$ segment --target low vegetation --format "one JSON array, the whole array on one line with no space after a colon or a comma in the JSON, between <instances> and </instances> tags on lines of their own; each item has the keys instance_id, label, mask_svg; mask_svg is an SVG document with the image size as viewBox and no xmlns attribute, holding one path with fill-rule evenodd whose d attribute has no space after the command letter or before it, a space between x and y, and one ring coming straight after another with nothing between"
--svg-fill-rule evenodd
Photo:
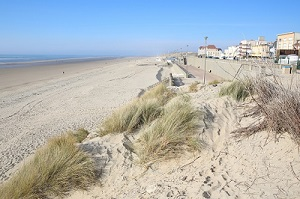
<instances>
[{"instance_id":1,"label":"low vegetation","mask_svg":"<svg viewBox=\"0 0 300 199\"><path fill-rule=\"evenodd\" d=\"M199 82L196 82L192 83L189 87L189 92L194 92L194 93L198 91L198 86Z\"/></svg>"},{"instance_id":2,"label":"low vegetation","mask_svg":"<svg viewBox=\"0 0 300 199\"><path fill-rule=\"evenodd\" d=\"M125 131L130 133L139 128L145 124L147 124L152 121L160 115L162 110L163 105L167 103L169 100L175 96L175 94L169 90L167 88L164 84L160 84L148 91L143 95L140 98L136 99L129 104L117 110L109 117L102 123L100 132L99 133L101 137L110 133L120 133Z\"/></svg>"},{"instance_id":3,"label":"low vegetation","mask_svg":"<svg viewBox=\"0 0 300 199\"><path fill-rule=\"evenodd\" d=\"M293 89L287 88L282 84L276 81L272 81L265 79L256 79L253 83L253 90L255 94L255 98L256 106L250 110L252 114L261 116L264 119L258 124L244 128L239 129L233 132L236 137L248 137L260 131L264 130L268 130L269 132L273 132L276 138L279 138L282 134L286 132L290 134L292 138L296 143L300 144L300 95L299 88Z\"/></svg>"},{"instance_id":4,"label":"low vegetation","mask_svg":"<svg viewBox=\"0 0 300 199\"><path fill-rule=\"evenodd\" d=\"M149 125L143 129L141 137L136 145L138 155L142 163L145 163L162 159L166 159L175 157L183 151L183 149L197 150L201 149L199 140L195 137L197 126L198 128L200 123L199 116L200 118L200 113L194 109L188 97L180 96L169 102L165 107L163 111L162 116Z\"/></svg>"},{"instance_id":5,"label":"low vegetation","mask_svg":"<svg viewBox=\"0 0 300 199\"><path fill-rule=\"evenodd\" d=\"M196 135L196 130L201 122L200 118L200 114L192 105L189 97L181 95L176 97L176 95L172 92L163 84L159 84L159 85L150 90L140 97L129 104L114 112L108 119L103 122L100 135L105 135L111 133L132 132L138 130L141 136L134 145L134 150L139 157L142 164L145 164L152 161L171 158L175 157L184 151L183 149L194 150L199 150L201 146L200 142Z\"/></svg>"},{"instance_id":6,"label":"low vegetation","mask_svg":"<svg viewBox=\"0 0 300 199\"><path fill-rule=\"evenodd\" d=\"M78 129L77 131L73 132L71 132L75 137L77 142L80 143L88 136L89 132L83 128Z\"/></svg>"},{"instance_id":7,"label":"low vegetation","mask_svg":"<svg viewBox=\"0 0 300 199\"><path fill-rule=\"evenodd\" d=\"M218 80L214 80L210 82L209 81L208 85L216 85L222 82Z\"/></svg>"},{"instance_id":8,"label":"low vegetation","mask_svg":"<svg viewBox=\"0 0 300 199\"><path fill-rule=\"evenodd\" d=\"M219 93L220 96L224 96L227 95L232 97L236 100L239 101L243 101L249 96L253 93L253 85L252 80L248 79L244 80L237 80L233 82L228 86L222 87Z\"/></svg>"},{"instance_id":9,"label":"low vegetation","mask_svg":"<svg viewBox=\"0 0 300 199\"><path fill-rule=\"evenodd\" d=\"M16 174L0 187L0 192L1 198L13 199L26 198L47 198L55 196L62 197L69 191L73 189L86 189L95 180L94 169L94 164L90 157L85 153L79 150L79 149L76 145L76 138L71 134L67 134L59 137L53 138L43 147L37 151L33 158L23 165Z\"/></svg>"}]
</instances>

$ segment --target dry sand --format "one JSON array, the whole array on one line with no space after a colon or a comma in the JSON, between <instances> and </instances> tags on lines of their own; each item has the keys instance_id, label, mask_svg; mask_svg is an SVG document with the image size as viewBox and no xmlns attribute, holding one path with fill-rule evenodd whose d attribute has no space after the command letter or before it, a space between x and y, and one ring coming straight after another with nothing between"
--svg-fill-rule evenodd
<instances>
[{"instance_id":1,"label":"dry sand","mask_svg":"<svg viewBox=\"0 0 300 199\"><path fill-rule=\"evenodd\" d=\"M81 147L90 153L95 160L98 170L102 172L99 182L88 191L73 191L67 198L73 199L86 198L113 198L124 199L147 198L274 198L299 198L300 192L300 161L298 147L291 140L288 135L284 135L279 142L275 142L267 132L261 132L250 138L241 141L233 139L230 133L237 128L251 124L260 118L244 117L245 110L253 105L251 102L238 103L228 97L219 97L218 93L222 83L216 86L210 85L203 87L199 85L200 90L196 93L191 93L194 105L206 113L205 126L199 129L199 136L206 142L206 147L199 153L188 153L177 159L151 165L144 167L138 164L138 157L126 148L125 142L137 140L135 135L126 136L122 134L99 137L93 137L99 123L115 108L137 96L146 87L157 82L157 78L162 78L168 75L170 68L161 68L151 59L131 60L116 60L87 71L54 78L44 81L31 83L26 86L20 86L0 93L1 99L0 103L1 119L0 125L1 179L5 179L21 160L29 155L49 137L71 129L84 127L93 133L82 143ZM175 89L188 90L188 85L195 81L201 82L201 79L186 79L186 85Z\"/></svg>"},{"instance_id":2,"label":"dry sand","mask_svg":"<svg viewBox=\"0 0 300 199\"><path fill-rule=\"evenodd\" d=\"M143 58L143 59L131 58L114 60L75 63L69 64L58 64L50 66L37 66L25 68L10 68L0 69L0 111L1 115L0 120L0 181L5 180L15 169L22 160L34 152L36 148L44 144L49 137L71 130L83 127L92 132L96 131L103 118L109 114L115 108L137 96L144 89L158 81L157 77L161 78L168 73L158 66L153 58Z\"/></svg>"},{"instance_id":3,"label":"dry sand","mask_svg":"<svg viewBox=\"0 0 300 199\"><path fill-rule=\"evenodd\" d=\"M104 198L132 199L149 198L193 198L234 198L299 198L300 192L300 159L297 145L291 141L287 134L277 143L267 132L261 132L248 139L242 140L235 140L230 133L239 127L248 125L255 121L259 118L244 117L245 110L254 104L248 102L238 103L229 97L219 97L218 92L222 85L215 86L211 85L201 88L197 93L191 93L194 105L199 109L206 112L205 127L199 129L199 135L206 143L206 147L199 153L192 154L188 153L177 159L153 164L148 167L144 167L138 164L138 157L125 148L124 143L137 140L135 135L125 136L123 134L106 136L101 138L88 139L83 143L82 147L91 153L98 164L98 169L102 169L103 174L99 180L99 184L93 187L88 191L75 191L68 198L72 199L87 198ZM187 90L186 85L180 89Z\"/></svg>"}]
</instances>

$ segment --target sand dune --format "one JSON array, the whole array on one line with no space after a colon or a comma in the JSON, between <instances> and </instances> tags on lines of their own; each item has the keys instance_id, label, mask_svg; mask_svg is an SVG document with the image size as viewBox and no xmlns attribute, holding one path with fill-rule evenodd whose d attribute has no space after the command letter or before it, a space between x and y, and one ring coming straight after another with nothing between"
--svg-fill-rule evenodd
<instances>
[{"instance_id":1,"label":"sand dune","mask_svg":"<svg viewBox=\"0 0 300 199\"><path fill-rule=\"evenodd\" d=\"M188 153L177 159L154 164L146 168L137 164L138 157L126 149L123 144L127 139L134 141L136 136L113 135L87 140L83 145L91 151L94 157L99 157L98 166L102 168L103 175L98 182L102 185L97 185L87 192L77 191L71 194L68 198L74 199L85 198L201 198L297 198L300 194L299 189L300 183L298 175L300 171L300 160L297 147L287 135L279 143L271 139L266 132L262 132L250 138L241 141L233 139L230 133L241 126L249 124L258 118L244 118L245 109L253 104L248 102L238 103L229 97L218 97L220 86L206 86L196 93L192 93L193 102L198 109L206 112L205 122L206 126L199 130L199 136L204 139L207 145L200 153L192 154Z\"/></svg>"}]
</instances>

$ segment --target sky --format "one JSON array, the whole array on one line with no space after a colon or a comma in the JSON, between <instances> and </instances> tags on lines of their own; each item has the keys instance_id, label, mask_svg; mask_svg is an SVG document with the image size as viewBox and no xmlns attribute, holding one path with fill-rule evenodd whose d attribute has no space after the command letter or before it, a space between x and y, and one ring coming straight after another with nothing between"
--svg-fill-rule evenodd
<instances>
[{"instance_id":1,"label":"sky","mask_svg":"<svg viewBox=\"0 0 300 199\"><path fill-rule=\"evenodd\" d=\"M154 56L175 51L196 51L199 46L204 45L204 37L208 36L207 43L223 49L233 45L238 45L241 40L248 39L256 39L260 36L264 36L267 41L275 41L278 34L289 32L300 32L299 10L300 6L300 0L287 0L282 2L266 0L239 1L226 0L203 1L197 0L65 0L0 0L0 54L21 54L66 55L109 56Z\"/></svg>"}]
</instances>

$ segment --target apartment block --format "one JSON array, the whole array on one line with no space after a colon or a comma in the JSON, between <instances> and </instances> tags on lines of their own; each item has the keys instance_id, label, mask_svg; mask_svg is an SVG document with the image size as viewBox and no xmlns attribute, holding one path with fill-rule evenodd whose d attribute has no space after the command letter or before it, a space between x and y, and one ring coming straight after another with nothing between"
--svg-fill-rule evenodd
<instances>
[{"instance_id":1,"label":"apartment block","mask_svg":"<svg viewBox=\"0 0 300 199\"><path fill-rule=\"evenodd\" d=\"M294 32L289 32L287 33L278 34L277 37L277 50L276 54L278 58L279 55L284 55L295 54L299 55L300 45L300 33Z\"/></svg>"},{"instance_id":2,"label":"apartment block","mask_svg":"<svg viewBox=\"0 0 300 199\"><path fill-rule=\"evenodd\" d=\"M237 57L239 54L239 46L229 46L228 49L224 50L225 57Z\"/></svg>"},{"instance_id":3,"label":"apartment block","mask_svg":"<svg viewBox=\"0 0 300 199\"><path fill-rule=\"evenodd\" d=\"M271 57L271 53L270 49L273 44L272 42L267 42L263 36L260 36L256 42L255 40L255 44L252 47L251 55L252 57L263 58L267 58Z\"/></svg>"}]
</instances>

